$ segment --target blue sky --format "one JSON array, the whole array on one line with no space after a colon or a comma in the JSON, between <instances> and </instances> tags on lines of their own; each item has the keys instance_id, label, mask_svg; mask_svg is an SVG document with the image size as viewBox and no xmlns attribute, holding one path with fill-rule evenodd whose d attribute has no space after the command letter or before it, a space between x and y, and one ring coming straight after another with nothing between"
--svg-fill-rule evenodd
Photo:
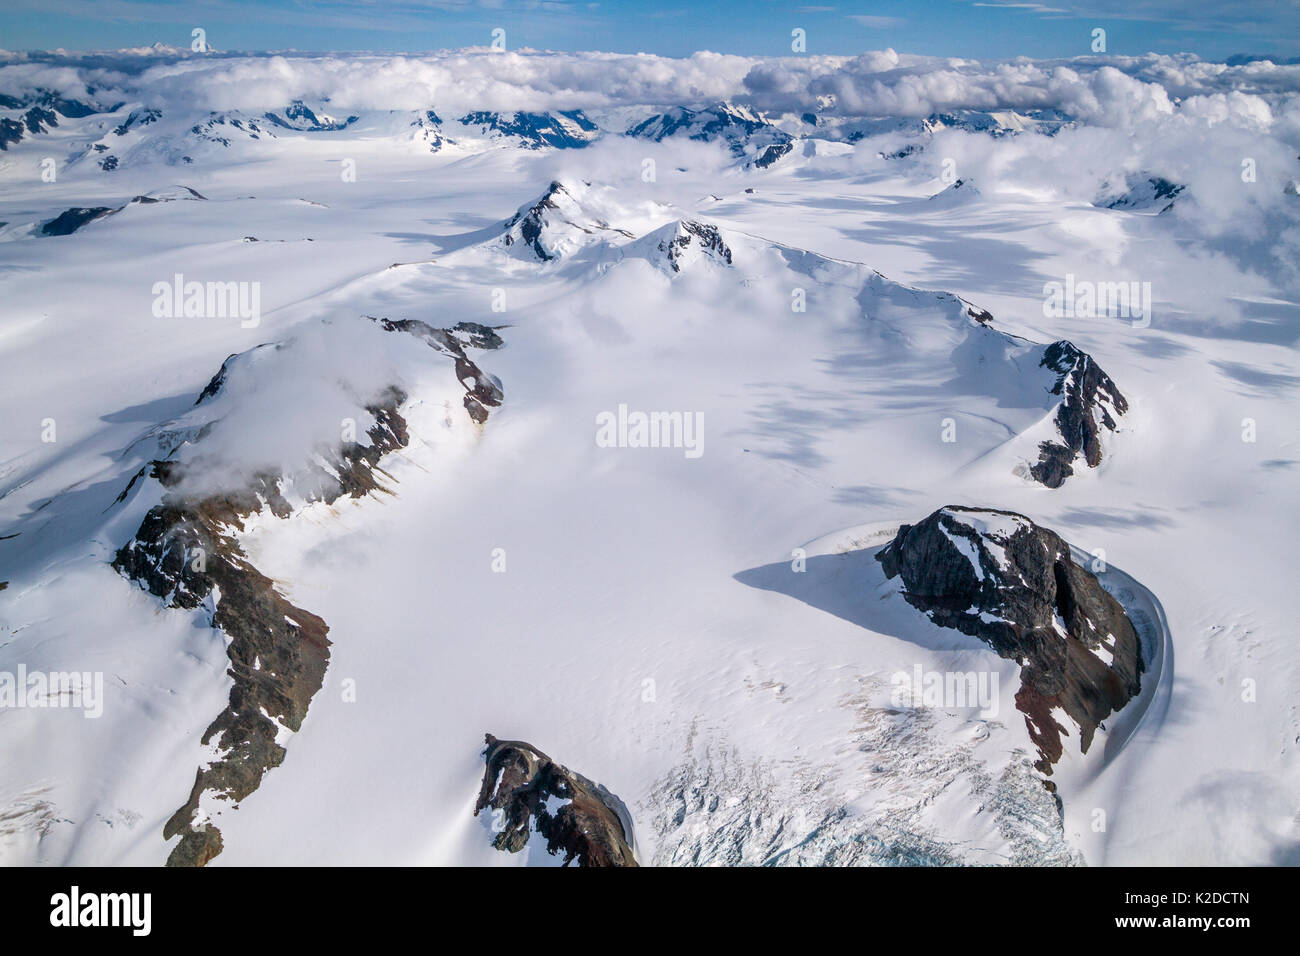
<instances>
[{"instance_id":1,"label":"blue sky","mask_svg":"<svg viewBox=\"0 0 1300 956\"><path fill-rule=\"evenodd\" d=\"M1057 57L1091 53L1091 30L1099 26L1107 30L1107 53L1188 52L1219 59L1238 53L1300 54L1300 0L875 0L871 2L736 0L688 3L675 0L426 0L307 2L300 0L201 0L181 4L163 0L5 0L0 15L0 47L11 50L53 49L84 50L165 44L188 47L192 27L203 27L213 48L224 50L333 50L422 51L488 44L494 27L505 28L507 47L685 55L701 49L752 55L789 55L792 28L806 30L808 53L849 54L888 47L910 53L979 57Z\"/></svg>"}]
</instances>

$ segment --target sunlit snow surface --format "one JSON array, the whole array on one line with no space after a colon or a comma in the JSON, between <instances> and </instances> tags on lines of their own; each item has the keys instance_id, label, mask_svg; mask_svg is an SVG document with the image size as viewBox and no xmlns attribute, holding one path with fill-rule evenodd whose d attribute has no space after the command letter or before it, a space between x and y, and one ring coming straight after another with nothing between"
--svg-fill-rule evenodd
<instances>
[{"instance_id":1,"label":"sunlit snow surface","mask_svg":"<svg viewBox=\"0 0 1300 956\"><path fill-rule=\"evenodd\" d=\"M241 541L254 564L330 627L331 665L299 734L282 733L288 756L240 806L204 800L226 843L215 863L553 863L534 842L517 857L491 849L489 823L473 816L484 733L529 741L624 800L642 864L1186 863L1296 863L1299 841L1293 537L1300 514L1296 287L1283 255L1297 244L1294 102L1274 101L1267 120L1253 102L1222 99L1128 116L1104 98L1085 123L1051 137L937 129L922 152L886 161L898 134L857 142L805 140L768 170L753 170L721 143L605 137L581 150L526 149L488 136L433 150L410 109L329 107L345 128L203 144L180 162L196 114L164 116L111 173L85 159L42 183L40 159L78 155L143 101L24 140L0 155L2 449L0 540L0 669L103 671L106 699L101 719L53 708L0 710L0 862L162 864L170 849L161 832L212 751L198 740L229 695L224 640L202 611L167 610L107 565L156 498L114 503L140 465L199 418L193 402L229 354L293 339L304 358L261 380L219 441L225 461L294 455L339 427L338 397L391 373L408 386L412 444L385 463L393 493L254 521ZM1071 735L1054 775L1065 818L1032 769L1035 752L1014 701L1019 669L973 638L934 626L904 601L872 556L895 529L948 503L1018 511L1067 538L1130 612L1149 656L1142 694L1100 731L1086 757ZM1093 355L1131 402L1103 462L1051 491L1023 476L1056 406L1028 345L1064 338ZM365 315L503 326L504 349L477 357L506 394L481 430L464 416L459 385L436 354L384 352ZM153 286L179 273L196 280L260 282L262 321L153 317ZM1042 285L1067 277L1153 283L1153 320L1045 317ZM596 416L619 408L702 414L704 449L598 447ZM891 676L914 670L997 672L997 716L969 707L897 707ZM573 195L547 264L503 244L504 223L560 180ZM1093 206L1103 181L1150 169L1191 186L1166 215ZM691 249L676 272L656 253L681 220L718 225L734 262ZM71 207L126 207L66 237L35 237L31 229ZM949 156L979 191L931 204ZM957 300L914 291L949 292L987 310L1018 345L970 323ZM180 186L208 198L125 205L132 197ZM1239 177L1243 155L1261 158L1255 193Z\"/></svg>"}]
</instances>

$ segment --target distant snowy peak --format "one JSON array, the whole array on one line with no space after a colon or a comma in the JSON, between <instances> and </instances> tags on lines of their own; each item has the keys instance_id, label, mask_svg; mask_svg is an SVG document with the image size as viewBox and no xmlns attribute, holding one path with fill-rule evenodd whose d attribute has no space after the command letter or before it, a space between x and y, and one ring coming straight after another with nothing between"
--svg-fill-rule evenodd
<instances>
[{"instance_id":1,"label":"distant snowy peak","mask_svg":"<svg viewBox=\"0 0 1300 956\"><path fill-rule=\"evenodd\" d=\"M965 203L982 195L981 191L975 184L973 179L967 178L956 180L939 192L930 197L930 201L939 206L945 206Z\"/></svg>"},{"instance_id":2,"label":"distant snowy peak","mask_svg":"<svg viewBox=\"0 0 1300 956\"><path fill-rule=\"evenodd\" d=\"M26 136L43 134L59 126L59 117L54 111L37 106L33 106L15 117L0 118L0 150L6 150L8 146L19 142Z\"/></svg>"},{"instance_id":3,"label":"distant snowy peak","mask_svg":"<svg viewBox=\"0 0 1300 956\"><path fill-rule=\"evenodd\" d=\"M494 140L505 140L508 144L530 149L550 148L579 148L587 146L600 136L599 128L579 110L540 113L522 112L504 113L484 111L472 112L460 118L459 122L466 127L477 129L482 135Z\"/></svg>"},{"instance_id":4,"label":"distant snowy peak","mask_svg":"<svg viewBox=\"0 0 1300 956\"><path fill-rule=\"evenodd\" d=\"M725 139L731 142L739 142L768 126L759 115L743 107L735 107L728 104L719 104L713 107L697 111L683 107L675 107L650 117L627 130L626 135L660 142L671 137L684 137L697 140Z\"/></svg>"},{"instance_id":5,"label":"distant snowy peak","mask_svg":"<svg viewBox=\"0 0 1300 956\"><path fill-rule=\"evenodd\" d=\"M985 133L996 138L1015 135L1025 132L1037 132L1052 136L1073 122L1068 115L1058 110L1033 110L1022 113L1011 110L991 111L960 110L956 111L930 114L920 125L925 132L934 133L947 129L959 129L964 131Z\"/></svg>"},{"instance_id":6,"label":"distant snowy peak","mask_svg":"<svg viewBox=\"0 0 1300 956\"><path fill-rule=\"evenodd\" d=\"M677 107L650 117L627 130L627 136L660 142L670 138L681 137L704 142L722 142L736 157L748 157L750 165L765 169L793 150L793 137L766 120L762 115L746 108L723 103L700 111Z\"/></svg>"},{"instance_id":7,"label":"distant snowy peak","mask_svg":"<svg viewBox=\"0 0 1300 956\"><path fill-rule=\"evenodd\" d=\"M426 144L431 152L437 152L446 144L451 141L444 136L442 120L434 110L426 110L417 114L415 119L409 124L415 130L412 137Z\"/></svg>"},{"instance_id":8,"label":"distant snowy peak","mask_svg":"<svg viewBox=\"0 0 1300 956\"><path fill-rule=\"evenodd\" d=\"M1174 205L1176 199L1185 191L1185 186L1159 176L1149 175L1140 175L1128 178L1119 188L1105 189L1093 204L1105 208L1132 211L1155 211L1160 214L1169 211Z\"/></svg>"},{"instance_id":9,"label":"distant snowy peak","mask_svg":"<svg viewBox=\"0 0 1300 956\"><path fill-rule=\"evenodd\" d=\"M819 122L820 136L831 137L852 143L874 136L889 136L897 145L878 153L884 159L901 159L923 151L935 136L950 130L986 135L996 139L1030 133L1051 136L1076 124L1074 119L1059 110L1003 111L958 110L931 114L923 119L885 116L877 117L822 117Z\"/></svg>"},{"instance_id":10,"label":"distant snowy peak","mask_svg":"<svg viewBox=\"0 0 1300 956\"><path fill-rule=\"evenodd\" d=\"M1002 657L1020 662L1022 686L1016 696L1016 707L1024 713L1030 736L1041 753L1036 767L1048 775L1065 750L1063 740L1071 734L1061 722L1068 717L1077 726L1080 752L1086 754L1099 724L1138 694L1145 665L1139 636L1120 603L1105 590L1094 575L1073 561L1069 545L1061 537L1018 514L998 510L949 506L936 511L916 525L902 525L894 539L876 555L888 578L901 577L904 598L938 625L953 628L982 640Z\"/></svg>"},{"instance_id":11,"label":"distant snowy peak","mask_svg":"<svg viewBox=\"0 0 1300 956\"><path fill-rule=\"evenodd\" d=\"M683 219L665 225L637 241L628 251L643 256L657 267L673 275L702 266L728 267L734 264L733 250L717 226L699 221Z\"/></svg>"},{"instance_id":12,"label":"distant snowy peak","mask_svg":"<svg viewBox=\"0 0 1300 956\"><path fill-rule=\"evenodd\" d=\"M534 261L547 262L570 254L594 236L605 233L631 238L631 233L613 227L605 220L597 203L592 203L594 189L583 183L569 184L553 181L540 198L519 208L515 215L505 222L501 242L513 253Z\"/></svg>"},{"instance_id":13,"label":"distant snowy peak","mask_svg":"<svg viewBox=\"0 0 1300 956\"><path fill-rule=\"evenodd\" d=\"M113 130L113 135L120 137L127 135L131 131L157 122L162 116L161 110L154 108L142 108L131 111L123 122Z\"/></svg>"},{"instance_id":14,"label":"distant snowy peak","mask_svg":"<svg viewBox=\"0 0 1300 956\"><path fill-rule=\"evenodd\" d=\"M83 118L97 113L112 112L122 105L106 106L95 102L66 98L51 90L39 89L27 95L19 97L4 94L0 94L0 109L9 110L18 110L30 107L43 107L51 110L66 118ZM93 96L95 90L87 90Z\"/></svg>"},{"instance_id":15,"label":"distant snowy peak","mask_svg":"<svg viewBox=\"0 0 1300 956\"><path fill-rule=\"evenodd\" d=\"M330 132L342 130L359 119L355 114L342 119L338 119L327 114L314 111L301 100L294 100L289 106L277 112L266 112L263 117L275 125L285 129L310 132Z\"/></svg>"},{"instance_id":16,"label":"distant snowy peak","mask_svg":"<svg viewBox=\"0 0 1300 956\"><path fill-rule=\"evenodd\" d=\"M262 117L250 116L240 111L213 111L203 120L190 127L189 134L201 141L218 144L224 147L230 147L232 140L244 139L277 138L271 126L285 124L272 124Z\"/></svg>"},{"instance_id":17,"label":"distant snowy peak","mask_svg":"<svg viewBox=\"0 0 1300 956\"><path fill-rule=\"evenodd\" d=\"M0 121L0 151L6 151L8 147L34 135L40 135L60 126L59 119L79 119L99 113L113 111L117 106L107 108L94 104L66 98L47 90L40 90L22 97L0 94Z\"/></svg>"}]
</instances>

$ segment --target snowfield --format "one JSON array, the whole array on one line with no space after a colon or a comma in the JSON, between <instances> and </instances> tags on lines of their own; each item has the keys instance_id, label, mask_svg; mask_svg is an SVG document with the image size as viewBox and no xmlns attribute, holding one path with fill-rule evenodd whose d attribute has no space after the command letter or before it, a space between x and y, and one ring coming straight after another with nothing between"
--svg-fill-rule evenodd
<instances>
[{"instance_id":1,"label":"snowfield","mask_svg":"<svg viewBox=\"0 0 1300 956\"><path fill-rule=\"evenodd\" d=\"M486 733L531 744L618 797L641 865L1274 864L1300 862L1300 669L1293 594L1300 507L1300 199L1284 190L1300 173L1300 68L1155 57L1005 65L933 62L888 51L861 57L772 60L529 56L8 59L0 67L0 115L22 129L0 152L0 383L0 671L102 673L102 717L68 706L0 706L0 864L163 865L178 844L163 828L233 743L207 728L273 662L247 659L215 621L228 589L181 607L112 566L167 494L233 495L269 473L273 490L221 534L284 600L328 625L328 664L295 731L291 705L257 712L282 757L238 800L203 789L192 825L220 830L218 864L556 864L536 835L520 854L494 850L491 817L475 815ZM949 504L1014 511L1061 535L1126 611L1143 644L1142 689L1081 754L1070 718L1064 754L1046 779L1017 700L1020 667L974 637L934 624L906 602L874 556L898 530ZM368 446L392 387L409 438L377 462L363 493L322 497L321 487L351 478L332 450ZM898 704L898 674L979 675L992 700ZM1137 283L1135 298L1065 315L1045 307L1049 282L1077 289ZM950 94L907 106L918 77L948 71ZM1046 441L1071 469L1056 488L1034 476ZM1057 373L1044 357L1062 339L1088 358ZM1008 518L981 528L996 541L1019 526ZM152 462L182 470L176 492Z\"/></svg>"}]
</instances>

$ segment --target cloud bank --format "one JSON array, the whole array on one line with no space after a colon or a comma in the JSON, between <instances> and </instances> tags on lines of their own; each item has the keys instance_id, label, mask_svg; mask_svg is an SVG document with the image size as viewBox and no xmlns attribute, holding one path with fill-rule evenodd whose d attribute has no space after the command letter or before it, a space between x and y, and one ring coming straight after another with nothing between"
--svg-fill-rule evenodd
<instances>
[{"instance_id":1,"label":"cloud bank","mask_svg":"<svg viewBox=\"0 0 1300 956\"><path fill-rule=\"evenodd\" d=\"M1268 123L1274 114L1291 115L1291 103L1300 92L1300 65L1260 61L1235 65L1204 61L1192 55L1100 56L1048 61L1023 59L996 61L911 56L884 49L852 57L817 56L762 58L703 53L678 59L642 54L506 52L466 50L428 56L271 54L250 56L189 55L173 51L62 56L54 54L0 54L0 92L18 96L36 89L51 89L100 101L140 101L153 105L217 110L278 108L295 99L331 104L336 109L436 109L440 111L586 109L674 105L704 106L726 99L762 110L797 113L815 110L829 115L922 117L942 111L1059 109L1086 123L1121 128L1184 110L1208 115L1222 109Z\"/></svg>"}]
</instances>

